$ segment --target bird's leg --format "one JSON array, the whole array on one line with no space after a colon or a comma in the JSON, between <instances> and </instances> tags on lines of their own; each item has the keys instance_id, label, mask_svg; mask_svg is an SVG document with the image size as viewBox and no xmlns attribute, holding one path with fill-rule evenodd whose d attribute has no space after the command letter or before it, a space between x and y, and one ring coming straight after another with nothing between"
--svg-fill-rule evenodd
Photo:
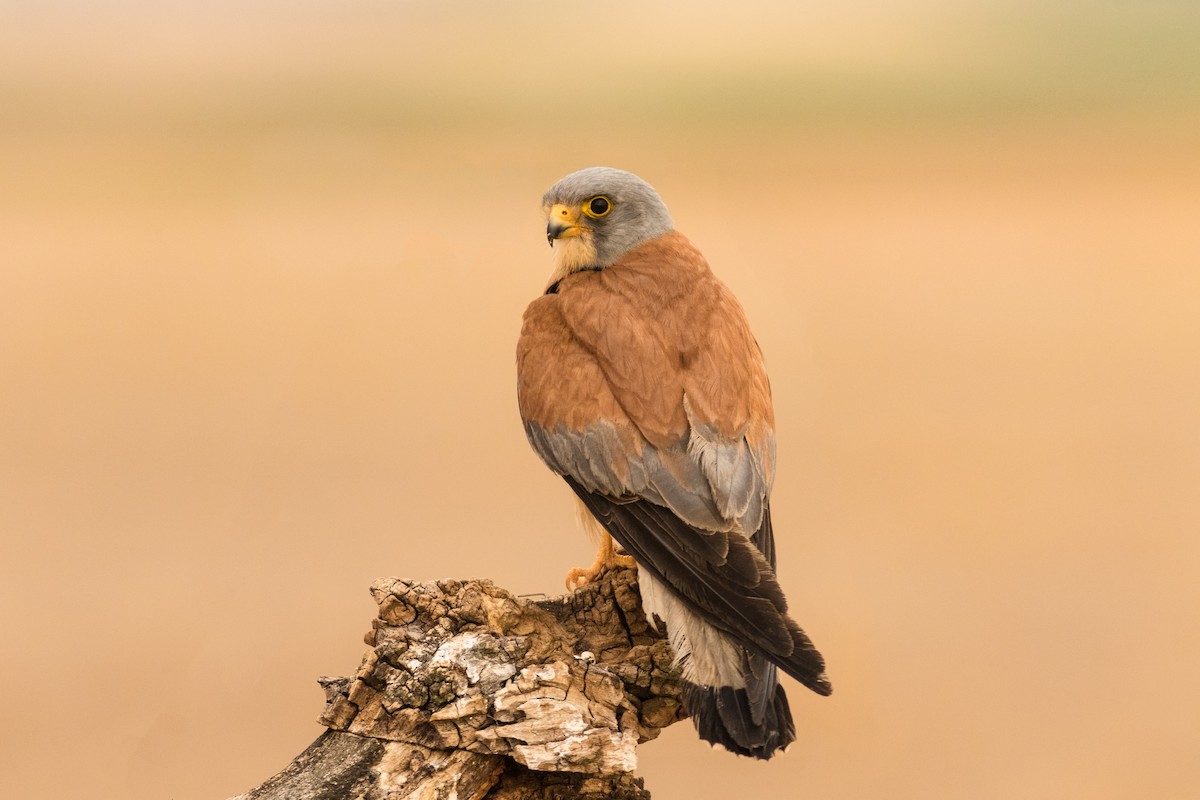
<instances>
[{"instance_id":1,"label":"bird's leg","mask_svg":"<svg viewBox=\"0 0 1200 800\"><path fill-rule=\"evenodd\" d=\"M601 573L611 568L635 566L633 558L622 553L618 553L613 539L580 500L577 505L577 511L580 523L592 539L598 543L598 550L596 558L592 566L588 568L577 568L569 571L566 578L566 587L572 591L581 586L595 581Z\"/></svg>"},{"instance_id":2,"label":"bird's leg","mask_svg":"<svg viewBox=\"0 0 1200 800\"><path fill-rule=\"evenodd\" d=\"M635 560L630 556L617 552L614 540L607 532L603 532L596 558L592 566L588 568L577 568L569 570L566 579L566 587L572 591L588 583L594 582L603 572L613 568L634 566Z\"/></svg>"}]
</instances>

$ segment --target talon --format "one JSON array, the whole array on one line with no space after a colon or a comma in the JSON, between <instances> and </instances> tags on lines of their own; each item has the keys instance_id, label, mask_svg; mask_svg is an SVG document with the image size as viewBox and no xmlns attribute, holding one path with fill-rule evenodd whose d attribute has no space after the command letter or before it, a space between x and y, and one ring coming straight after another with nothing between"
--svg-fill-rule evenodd
<instances>
[{"instance_id":1,"label":"talon","mask_svg":"<svg viewBox=\"0 0 1200 800\"><path fill-rule=\"evenodd\" d=\"M603 573L611 569L635 566L636 562L631 556L617 551L614 541L608 535L604 533L595 562L589 568L578 568L572 569L567 573L566 584L568 590L573 591L589 583L595 582Z\"/></svg>"},{"instance_id":2,"label":"talon","mask_svg":"<svg viewBox=\"0 0 1200 800\"><path fill-rule=\"evenodd\" d=\"M591 570L583 568L575 568L568 571L565 583L568 590L572 592L595 579L595 573Z\"/></svg>"},{"instance_id":3,"label":"talon","mask_svg":"<svg viewBox=\"0 0 1200 800\"><path fill-rule=\"evenodd\" d=\"M568 571L565 582L568 590L573 591L583 586L596 581L602 574L612 569L633 567L637 564L632 557L624 554L611 553L604 560L599 560L589 568L575 568Z\"/></svg>"}]
</instances>

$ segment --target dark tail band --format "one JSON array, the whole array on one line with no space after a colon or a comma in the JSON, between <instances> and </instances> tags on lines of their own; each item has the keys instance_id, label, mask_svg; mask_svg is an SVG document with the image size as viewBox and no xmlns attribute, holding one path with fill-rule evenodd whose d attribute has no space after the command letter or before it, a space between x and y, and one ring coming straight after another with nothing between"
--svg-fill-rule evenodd
<instances>
[{"instance_id":1,"label":"dark tail band","mask_svg":"<svg viewBox=\"0 0 1200 800\"><path fill-rule=\"evenodd\" d=\"M773 698L762 708L761 719L756 720L747 690L730 687L716 687L685 684L683 695L684 707L690 715L701 738L737 754L765 760L771 758L779 750L795 740L795 729L787 699L782 686L776 684Z\"/></svg>"}]
</instances>

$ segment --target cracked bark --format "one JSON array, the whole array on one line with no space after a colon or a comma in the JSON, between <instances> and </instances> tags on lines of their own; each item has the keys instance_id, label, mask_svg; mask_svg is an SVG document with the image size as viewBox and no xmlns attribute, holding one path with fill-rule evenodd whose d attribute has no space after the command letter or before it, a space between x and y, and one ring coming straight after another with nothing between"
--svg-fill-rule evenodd
<instances>
[{"instance_id":1,"label":"cracked bark","mask_svg":"<svg viewBox=\"0 0 1200 800\"><path fill-rule=\"evenodd\" d=\"M632 772L636 765L636 747L682 717L679 682L669 645L642 613L634 569L618 569L573 593L537 601L516 597L487 580L413 582L395 578L379 579L370 588L380 610L365 641L370 647L354 677L320 679L327 702L319 721L329 729L280 773L234 800L381 800L455 798L462 800L547 800L554 798L646 800L651 796Z\"/></svg>"}]
</instances>

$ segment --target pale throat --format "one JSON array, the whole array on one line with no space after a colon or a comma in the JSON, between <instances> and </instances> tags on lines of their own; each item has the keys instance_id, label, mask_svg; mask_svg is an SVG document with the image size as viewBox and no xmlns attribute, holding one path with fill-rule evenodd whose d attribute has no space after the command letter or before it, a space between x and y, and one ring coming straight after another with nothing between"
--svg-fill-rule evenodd
<instances>
[{"instance_id":1,"label":"pale throat","mask_svg":"<svg viewBox=\"0 0 1200 800\"><path fill-rule=\"evenodd\" d=\"M575 272L595 266L596 250L591 235L586 234L567 238L561 238L554 241L553 270L550 278L551 282L558 281Z\"/></svg>"}]
</instances>

